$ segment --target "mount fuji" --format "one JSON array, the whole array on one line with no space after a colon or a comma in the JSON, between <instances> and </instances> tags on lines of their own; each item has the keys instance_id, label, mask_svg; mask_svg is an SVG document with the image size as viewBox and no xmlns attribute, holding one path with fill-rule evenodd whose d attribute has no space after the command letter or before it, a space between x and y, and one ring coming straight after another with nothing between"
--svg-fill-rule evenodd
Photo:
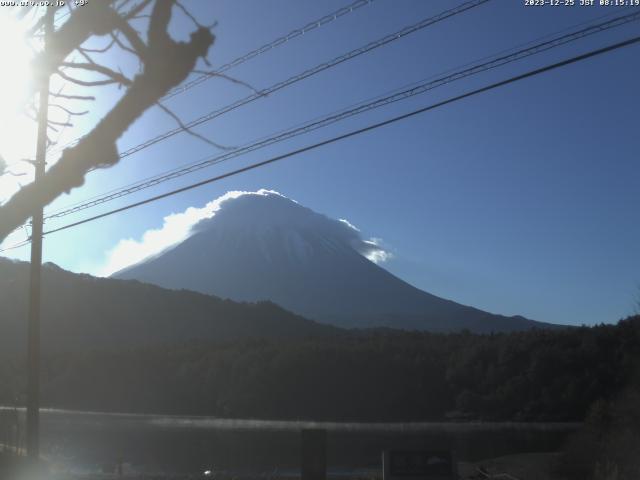
<instances>
[{"instance_id":1,"label":"mount fuji","mask_svg":"<svg viewBox=\"0 0 640 480\"><path fill-rule=\"evenodd\" d=\"M313 320L346 328L367 328L384 327L445 332L466 329L474 332L511 331L552 327L553 325L532 321L520 316L509 317L490 313L435 296L412 286L376 264L388 254L377 242L364 240L357 229L345 220L336 220L315 212L276 192L261 190L222 197L191 228L185 239L152 256L117 272L111 276L121 279L134 279L172 289L185 289L239 301L251 302L269 300L293 312Z\"/></svg>"}]
</instances>

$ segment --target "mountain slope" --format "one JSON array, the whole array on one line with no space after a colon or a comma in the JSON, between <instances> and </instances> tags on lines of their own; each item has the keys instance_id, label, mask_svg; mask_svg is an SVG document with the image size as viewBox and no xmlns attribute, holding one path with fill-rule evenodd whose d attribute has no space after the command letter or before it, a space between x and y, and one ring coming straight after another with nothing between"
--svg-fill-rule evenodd
<instances>
[{"instance_id":1,"label":"mountain slope","mask_svg":"<svg viewBox=\"0 0 640 480\"><path fill-rule=\"evenodd\" d=\"M99 278L67 272L52 264L43 266L42 339L45 348L54 350L121 347L201 341L227 341L245 338L300 338L319 335L331 335L339 330L301 318L271 303L241 304L194 292L170 290L138 282ZM26 341L27 296L29 264L0 258L0 350L23 349Z\"/></svg>"},{"instance_id":2,"label":"mountain slope","mask_svg":"<svg viewBox=\"0 0 640 480\"><path fill-rule=\"evenodd\" d=\"M476 332L521 330L546 325L519 317L508 317L492 314L431 295L408 284L366 258L385 254L375 243L362 240L358 231L346 221L334 220L319 214L275 192L262 190L225 200L217 211L198 223L185 241L154 257L116 273L115 278L136 279L169 288L183 288L242 301L269 300L308 318L345 327L388 327L437 331L453 331L466 328Z\"/></svg>"}]
</instances>

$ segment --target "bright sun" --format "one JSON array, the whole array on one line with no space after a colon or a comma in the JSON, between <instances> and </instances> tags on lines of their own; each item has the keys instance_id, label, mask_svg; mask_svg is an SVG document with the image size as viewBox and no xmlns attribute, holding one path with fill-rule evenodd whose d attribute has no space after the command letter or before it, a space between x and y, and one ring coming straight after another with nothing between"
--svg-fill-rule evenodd
<instances>
[{"instance_id":1,"label":"bright sun","mask_svg":"<svg viewBox=\"0 0 640 480\"><path fill-rule=\"evenodd\" d=\"M18 161L24 158L30 158L33 154L36 127L34 123L24 114L31 76L31 69L30 65L32 54L25 38L25 26L13 18L11 9L1 9L0 14L0 154L8 166L14 165L14 169L23 170L26 166ZM5 197L9 190L13 190L17 187L16 180L11 176L0 177L0 200Z\"/></svg>"},{"instance_id":2,"label":"bright sun","mask_svg":"<svg viewBox=\"0 0 640 480\"><path fill-rule=\"evenodd\" d=\"M6 14L0 13L0 65L2 65L2 73L0 77L0 103L1 107L0 116L2 120L15 116L21 109L30 79L30 68L31 52L24 38L24 32L20 23Z\"/></svg>"}]
</instances>

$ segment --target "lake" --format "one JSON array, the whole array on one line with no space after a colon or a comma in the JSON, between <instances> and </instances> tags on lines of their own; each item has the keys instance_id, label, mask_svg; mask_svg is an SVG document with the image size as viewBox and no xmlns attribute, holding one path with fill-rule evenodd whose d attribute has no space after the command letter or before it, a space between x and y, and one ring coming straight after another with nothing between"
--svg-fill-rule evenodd
<instances>
[{"instance_id":1,"label":"lake","mask_svg":"<svg viewBox=\"0 0 640 480\"><path fill-rule=\"evenodd\" d=\"M114 414L57 410L42 410L41 415L41 450L43 455L63 469L78 472L110 471L121 460L129 472L199 473L208 470L242 473L269 473L277 471L279 475L298 472L300 455L300 431L305 428L322 428L328 431L328 467L332 473L380 470L381 452L388 448L453 450L458 460L472 461L514 453L558 450L566 438L580 424L560 423L498 423L492 422L446 423L338 423L295 421L236 420L202 417ZM19 413L24 421L24 410Z\"/></svg>"}]
</instances>

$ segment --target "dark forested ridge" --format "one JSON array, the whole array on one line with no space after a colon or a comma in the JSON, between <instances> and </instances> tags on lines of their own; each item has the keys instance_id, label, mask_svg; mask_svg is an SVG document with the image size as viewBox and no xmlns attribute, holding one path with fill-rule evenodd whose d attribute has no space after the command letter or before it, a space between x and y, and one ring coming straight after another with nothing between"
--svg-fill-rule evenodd
<instances>
[{"instance_id":1,"label":"dark forested ridge","mask_svg":"<svg viewBox=\"0 0 640 480\"><path fill-rule=\"evenodd\" d=\"M268 302L254 303L239 303L184 290L168 290L134 281L113 280L68 272L52 264L46 264L43 269L42 337L44 349L61 351L70 349L107 348L199 341L205 342L222 341L252 337L271 338L291 338L332 334L338 329L304 319ZM0 351L23 351L26 341L26 329L29 264L0 259Z\"/></svg>"},{"instance_id":2,"label":"dark forested ridge","mask_svg":"<svg viewBox=\"0 0 640 480\"><path fill-rule=\"evenodd\" d=\"M493 334L405 332L389 329L347 331L306 320L269 303L242 304L188 291L172 291L134 281L103 279L70 273L48 264L44 269L43 326L44 356L42 378L43 401L46 406L90 410L208 415L232 417L332 420L393 421L458 419L574 421L583 419L591 404L618 392L627 382L640 350L640 317L633 317L615 325ZM28 264L0 260L0 404L23 403L25 371L21 361L25 346Z\"/></svg>"},{"instance_id":3,"label":"dark forested ridge","mask_svg":"<svg viewBox=\"0 0 640 480\"><path fill-rule=\"evenodd\" d=\"M142 349L125 348L117 351L93 350L47 356L43 373L43 401L46 406L66 408L111 411L211 415L229 417L334 420L389 421L466 419L536 421L581 421L592 404L614 395L627 384L640 352L640 317L633 317L613 325L547 331L541 330L505 334L477 335L467 333L447 334L390 331L341 333L329 337L281 340L245 340L212 345L153 346ZM0 401L7 403L22 391L23 370L13 362L3 362L0 371Z\"/></svg>"}]
</instances>

